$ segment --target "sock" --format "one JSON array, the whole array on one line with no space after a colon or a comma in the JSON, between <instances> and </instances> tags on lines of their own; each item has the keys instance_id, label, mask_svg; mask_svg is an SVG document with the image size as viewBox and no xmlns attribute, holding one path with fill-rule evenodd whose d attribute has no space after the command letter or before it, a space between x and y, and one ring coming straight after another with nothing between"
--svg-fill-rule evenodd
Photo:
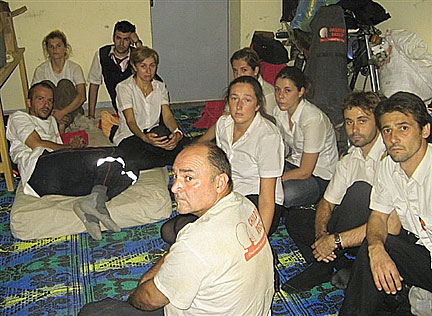
<instances>
[{"instance_id":1,"label":"sock","mask_svg":"<svg viewBox=\"0 0 432 316\"><path fill-rule=\"evenodd\" d=\"M97 185L93 187L93 188L91 193L81 200L80 205L81 210L85 213L94 216L101 221L106 228L111 230L115 232L120 232L121 230L119 226L112 220L108 211L105 205L105 201L107 200L106 192L108 187L101 185Z\"/></svg>"},{"instance_id":2,"label":"sock","mask_svg":"<svg viewBox=\"0 0 432 316\"><path fill-rule=\"evenodd\" d=\"M98 194L96 200L96 208L97 212L101 214L106 218L108 219L107 221L103 221L101 220L106 227L111 230L115 232L120 232L121 228L111 219L110 215L105 203L108 199L107 194L106 196L107 186L97 185L93 187L92 192L97 192Z\"/></svg>"},{"instance_id":3,"label":"sock","mask_svg":"<svg viewBox=\"0 0 432 316\"><path fill-rule=\"evenodd\" d=\"M83 212L80 206L80 200L73 205L73 210L75 213L83 223L86 228L87 231L93 239L97 240L101 240L102 239L101 228L100 230L99 220L94 216L87 214Z\"/></svg>"}]
</instances>

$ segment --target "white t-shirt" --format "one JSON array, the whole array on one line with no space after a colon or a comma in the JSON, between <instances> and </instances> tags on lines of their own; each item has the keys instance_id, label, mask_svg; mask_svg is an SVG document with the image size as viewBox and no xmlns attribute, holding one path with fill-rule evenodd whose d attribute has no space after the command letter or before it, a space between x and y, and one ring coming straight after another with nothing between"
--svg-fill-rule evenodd
<instances>
[{"instance_id":1,"label":"white t-shirt","mask_svg":"<svg viewBox=\"0 0 432 316\"><path fill-rule=\"evenodd\" d=\"M264 109L266 113L267 114L271 116L273 113L275 107L278 107L276 101L274 91L275 93L274 88L271 84L264 80L262 76L260 74L258 77L258 81L261 85L265 99L265 104Z\"/></svg>"},{"instance_id":2,"label":"white t-shirt","mask_svg":"<svg viewBox=\"0 0 432 316\"><path fill-rule=\"evenodd\" d=\"M285 144L286 160L299 168L303 153L319 153L318 159L315 167L313 171L314 175L326 180L330 180L335 171L337 160L338 162L338 154L334 129L327 115L314 105L303 99L298 106L291 118L293 125L292 131L289 127L289 120L287 111L281 111L278 106L274 110L273 115L279 128Z\"/></svg>"},{"instance_id":3,"label":"white t-shirt","mask_svg":"<svg viewBox=\"0 0 432 316\"><path fill-rule=\"evenodd\" d=\"M258 212L254 205L240 194L232 192L221 200L193 223L186 225L180 232L154 279L155 286L167 297L170 302L164 309L164 315L169 316L212 316L216 315L233 316L262 316L271 314L271 305L274 292L273 281L273 262L271 249Z\"/></svg>"},{"instance_id":4,"label":"white t-shirt","mask_svg":"<svg viewBox=\"0 0 432 316\"><path fill-rule=\"evenodd\" d=\"M148 129L158 125L161 112L161 106L164 104L169 104L168 91L165 86L165 84L155 79L152 82L153 90L146 98L137 85L133 75L118 84L116 88L118 112L120 117L119 127L114 137L114 144L118 146L122 140L133 135L127 124L123 111L132 107L137 125L141 130Z\"/></svg>"},{"instance_id":5,"label":"white t-shirt","mask_svg":"<svg viewBox=\"0 0 432 316\"><path fill-rule=\"evenodd\" d=\"M410 178L406 174L399 163L394 162L389 155L378 165L377 175L375 179L371 194L370 209L389 214L395 209L404 229L413 233L421 239L416 243L424 245L428 249L432 256L432 201L431 197L432 185L432 144L428 144L426 153L422 160Z\"/></svg>"},{"instance_id":6,"label":"white t-shirt","mask_svg":"<svg viewBox=\"0 0 432 316\"><path fill-rule=\"evenodd\" d=\"M35 70L33 78L32 85L36 83L40 82L44 80L49 80L56 85L62 79L67 79L71 81L75 86L79 84L85 84L85 80L83 72L81 67L76 63L69 60L66 60L63 68L61 73L58 74L53 71L52 66L50 60L46 60L46 61L38 66Z\"/></svg>"},{"instance_id":7,"label":"white t-shirt","mask_svg":"<svg viewBox=\"0 0 432 316\"><path fill-rule=\"evenodd\" d=\"M102 67L100 60L100 57L99 50L97 50L93 58L93 60L89 71L88 78L88 82L92 84L101 85L103 80ZM127 68L129 64L130 53L130 49L127 56L120 64L120 66L123 73ZM115 57L111 54L114 54L114 45L112 45L109 53L116 64Z\"/></svg>"},{"instance_id":8,"label":"white t-shirt","mask_svg":"<svg viewBox=\"0 0 432 316\"><path fill-rule=\"evenodd\" d=\"M253 121L245 133L233 144L234 121L230 115L224 115L219 118L216 124L216 144L226 153L232 168L232 176L234 187L234 191L238 192L245 196L251 194L259 194L260 190L260 178L277 178L276 184L275 201L278 205L283 205L284 195L281 180L284 164L284 147L283 142L277 127L272 123L262 117L258 111Z\"/></svg>"},{"instance_id":9,"label":"white t-shirt","mask_svg":"<svg viewBox=\"0 0 432 316\"><path fill-rule=\"evenodd\" d=\"M337 164L336 171L327 187L324 196L325 199L329 202L336 205L340 204L348 188L355 182L360 181L364 181L372 186L376 172L377 166L380 161L384 156L386 152L386 149L380 133L365 159L363 156L361 148L353 146L348 150L348 154L341 159Z\"/></svg>"},{"instance_id":10,"label":"white t-shirt","mask_svg":"<svg viewBox=\"0 0 432 316\"><path fill-rule=\"evenodd\" d=\"M30 186L27 182L31 177L39 157L43 152L45 150L52 151L52 149L42 147L38 147L33 150L25 144L25 142L32 132L36 131L42 140L46 140L57 143L62 144L62 141L57 127L57 123L54 117L50 116L45 120L39 118L20 111L14 113L9 117L6 134L7 139L10 141L10 154L12 161L18 165L18 167L25 194L28 194L36 197L40 197Z\"/></svg>"}]
</instances>

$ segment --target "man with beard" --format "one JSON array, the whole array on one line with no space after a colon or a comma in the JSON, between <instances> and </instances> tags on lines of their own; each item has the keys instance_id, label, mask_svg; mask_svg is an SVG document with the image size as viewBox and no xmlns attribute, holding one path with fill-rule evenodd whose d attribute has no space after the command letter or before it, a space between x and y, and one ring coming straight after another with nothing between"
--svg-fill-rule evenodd
<instances>
[{"instance_id":1,"label":"man with beard","mask_svg":"<svg viewBox=\"0 0 432 316\"><path fill-rule=\"evenodd\" d=\"M117 84L132 75L132 68L129 62L130 53L133 45L141 48L142 42L138 37L136 33L136 29L134 25L127 21L120 21L115 24L113 35L113 40L114 44L104 46L96 52L89 72L88 79L90 83L88 101L89 109L88 116L94 119L99 87L102 83L103 78L114 108L117 113L116 96L116 89Z\"/></svg>"},{"instance_id":2,"label":"man with beard","mask_svg":"<svg viewBox=\"0 0 432 316\"><path fill-rule=\"evenodd\" d=\"M74 204L73 209L93 238L98 240L102 239L99 221L103 223L105 227L114 231L120 231L119 226L112 220L106 207L105 202L120 193L137 180L138 171L128 171L121 153L117 147L79 148L84 146L84 140L80 137L74 138L68 146L62 143L55 118L51 115L54 101L52 85L46 82L40 82L30 88L26 102L29 113L18 111L9 117L6 135L10 143L10 155L13 162L18 164L24 193L36 197L52 194L71 196L85 196Z\"/></svg>"},{"instance_id":3,"label":"man with beard","mask_svg":"<svg viewBox=\"0 0 432 316\"><path fill-rule=\"evenodd\" d=\"M305 259L312 264L306 270L290 279L281 287L288 292L296 292L309 290L317 284L330 281L334 267L339 271L333 279L342 281L341 287L346 286L352 261L347 259L345 252L354 256L366 235L366 223L370 213L369 204L369 198L377 164L384 156L385 148L375 123L374 110L380 100L374 92L355 92L348 95L343 102L343 110L346 132L352 145L347 154L337 164L336 171L329 184L319 204L314 218L310 218L313 214L305 212L298 225L304 226L303 237L303 242L298 245ZM397 217L396 215L392 215L392 219Z\"/></svg>"},{"instance_id":4,"label":"man with beard","mask_svg":"<svg viewBox=\"0 0 432 316\"><path fill-rule=\"evenodd\" d=\"M432 187L432 146L426 140L430 134L430 117L424 104L420 98L413 94L405 92L399 92L379 104L375 111L376 120L389 155L379 164L370 199L371 214L367 223L366 239L360 247L345 295L345 299L339 315L376 315L378 309L387 295L393 295L402 289L403 283L416 286L428 291L432 291L432 271L431 266L432 238L432 204L430 194ZM390 216L395 210L403 227L398 235L391 235L387 228Z\"/></svg>"}]
</instances>

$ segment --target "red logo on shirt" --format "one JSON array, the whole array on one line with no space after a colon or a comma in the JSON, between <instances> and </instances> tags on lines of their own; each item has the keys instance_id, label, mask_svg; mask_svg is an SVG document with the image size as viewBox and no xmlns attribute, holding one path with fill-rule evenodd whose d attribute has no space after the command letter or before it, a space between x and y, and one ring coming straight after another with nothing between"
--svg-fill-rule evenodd
<instances>
[{"instance_id":1,"label":"red logo on shirt","mask_svg":"<svg viewBox=\"0 0 432 316\"><path fill-rule=\"evenodd\" d=\"M248 261L261 251L260 250L264 247L267 238L263 228L263 225L257 209L255 208L249 217L247 223L243 222L237 224L236 231L237 239L242 246L246 251L244 255L246 261Z\"/></svg>"}]
</instances>

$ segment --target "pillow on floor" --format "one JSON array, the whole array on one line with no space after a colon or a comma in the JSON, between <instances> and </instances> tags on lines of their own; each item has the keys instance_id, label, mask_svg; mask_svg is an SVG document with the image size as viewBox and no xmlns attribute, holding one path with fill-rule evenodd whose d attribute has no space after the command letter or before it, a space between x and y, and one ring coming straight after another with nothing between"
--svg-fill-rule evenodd
<instances>
[{"instance_id":1,"label":"pillow on floor","mask_svg":"<svg viewBox=\"0 0 432 316\"><path fill-rule=\"evenodd\" d=\"M72 210L73 204L80 197L72 197L57 195L50 195L38 198L23 194L21 183L17 190L11 213L10 225L13 236L18 239L27 240L62 236L84 232L86 228ZM107 207L114 221L122 228L155 222L169 217L172 212L172 204L168 189L169 176L166 167L141 171L138 181L133 185L107 203ZM101 224L102 231L107 229Z\"/></svg>"}]
</instances>

